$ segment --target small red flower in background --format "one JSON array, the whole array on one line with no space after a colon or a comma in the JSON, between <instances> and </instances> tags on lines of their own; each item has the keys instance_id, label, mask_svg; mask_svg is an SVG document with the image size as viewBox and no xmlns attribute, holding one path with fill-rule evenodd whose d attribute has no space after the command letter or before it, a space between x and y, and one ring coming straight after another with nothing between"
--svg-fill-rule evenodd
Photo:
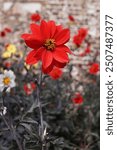
<instances>
[{"instance_id":1,"label":"small red flower in background","mask_svg":"<svg viewBox=\"0 0 117 150\"><path fill-rule=\"evenodd\" d=\"M1 37L5 37L6 35L5 31L1 31L0 34Z\"/></svg>"},{"instance_id":2,"label":"small red flower in background","mask_svg":"<svg viewBox=\"0 0 117 150\"><path fill-rule=\"evenodd\" d=\"M35 14L32 14L30 18L31 18L32 21L36 22L40 21L41 17L38 13L33 13Z\"/></svg>"},{"instance_id":3,"label":"small red flower in background","mask_svg":"<svg viewBox=\"0 0 117 150\"><path fill-rule=\"evenodd\" d=\"M85 54L87 54L91 53L91 51L90 44L87 44L87 46L85 50Z\"/></svg>"},{"instance_id":4,"label":"small red flower in background","mask_svg":"<svg viewBox=\"0 0 117 150\"><path fill-rule=\"evenodd\" d=\"M1 37L5 37L7 33L9 33L13 31L11 29L6 27L7 28L3 28L5 29L1 31L0 34Z\"/></svg>"},{"instance_id":5,"label":"small red flower in background","mask_svg":"<svg viewBox=\"0 0 117 150\"><path fill-rule=\"evenodd\" d=\"M74 36L73 41L79 48L80 46L86 37L88 33L88 29L84 28L80 28L78 31L78 34Z\"/></svg>"},{"instance_id":6,"label":"small red flower in background","mask_svg":"<svg viewBox=\"0 0 117 150\"><path fill-rule=\"evenodd\" d=\"M7 68L10 68L12 66L11 62L4 62L4 66Z\"/></svg>"},{"instance_id":7,"label":"small red flower in background","mask_svg":"<svg viewBox=\"0 0 117 150\"><path fill-rule=\"evenodd\" d=\"M54 21L45 22L47 21L42 20L40 24L40 25L35 24L31 24L30 26L32 33L30 34L23 34L22 37L27 45L28 46L33 49L28 55L26 59L26 63L31 65L37 63L38 61L42 61L42 69L44 73L48 73L51 72L54 67L56 67L63 68L69 61L68 54L66 53L71 53L70 49L64 44L69 41L70 37L70 33L69 29L63 29L61 25L57 26Z\"/></svg>"},{"instance_id":8,"label":"small red flower in background","mask_svg":"<svg viewBox=\"0 0 117 150\"><path fill-rule=\"evenodd\" d=\"M91 52L90 45L91 44L88 44L84 52L78 55L81 57L84 57L85 56Z\"/></svg>"},{"instance_id":9,"label":"small red flower in background","mask_svg":"<svg viewBox=\"0 0 117 150\"><path fill-rule=\"evenodd\" d=\"M98 73L99 69L99 64L97 63L93 63L91 67L89 69L89 73L95 75Z\"/></svg>"},{"instance_id":10,"label":"small red flower in background","mask_svg":"<svg viewBox=\"0 0 117 150\"><path fill-rule=\"evenodd\" d=\"M33 94L32 93L36 88L36 84L33 82L25 84L24 85L24 90L27 95Z\"/></svg>"},{"instance_id":11,"label":"small red flower in background","mask_svg":"<svg viewBox=\"0 0 117 150\"><path fill-rule=\"evenodd\" d=\"M7 27L3 30L8 33L12 32L13 31L9 28Z\"/></svg>"},{"instance_id":12,"label":"small red flower in background","mask_svg":"<svg viewBox=\"0 0 117 150\"><path fill-rule=\"evenodd\" d=\"M71 15L68 16L68 17L70 21L75 22L75 18Z\"/></svg>"},{"instance_id":13,"label":"small red flower in background","mask_svg":"<svg viewBox=\"0 0 117 150\"><path fill-rule=\"evenodd\" d=\"M63 73L61 69L56 67L52 68L54 69L48 74L52 77L51 78L55 80L61 77Z\"/></svg>"},{"instance_id":14,"label":"small red flower in background","mask_svg":"<svg viewBox=\"0 0 117 150\"><path fill-rule=\"evenodd\" d=\"M82 104L84 100L83 99L82 95L79 93L74 96L76 97L71 100L76 104Z\"/></svg>"}]
</instances>

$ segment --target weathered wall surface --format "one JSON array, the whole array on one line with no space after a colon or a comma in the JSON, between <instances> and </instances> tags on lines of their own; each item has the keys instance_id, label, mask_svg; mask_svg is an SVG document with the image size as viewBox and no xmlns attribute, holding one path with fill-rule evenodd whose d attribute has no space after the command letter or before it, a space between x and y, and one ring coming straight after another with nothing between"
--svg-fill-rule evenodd
<instances>
[{"instance_id":1,"label":"weathered wall surface","mask_svg":"<svg viewBox=\"0 0 117 150\"><path fill-rule=\"evenodd\" d=\"M100 30L99 29L100 21L99 17L100 19L99 13L100 15L99 4L99 0L4 0L0 0L0 2L1 6L4 2L10 2L14 1L16 4L16 2L20 2L25 5L27 3L36 3L41 5L40 10L39 10L41 14L45 15L45 19L46 18L52 19L56 20L56 22L61 23L65 25L67 25L69 21L68 16L69 14L73 15L76 20L77 24L75 24L70 27L72 30L71 35L74 35L77 31L78 28L82 27L86 27L89 29L89 33L88 42L90 42L92 51L99 51L99 35ZM16 9L14 6L14 10L18 10L21 11L21 6L17 7L19 6L17 5ZM10 17L7 17L7 21L9 18ZM20 5L20 3L18 4Z\"/></svg>"}]
</instances>

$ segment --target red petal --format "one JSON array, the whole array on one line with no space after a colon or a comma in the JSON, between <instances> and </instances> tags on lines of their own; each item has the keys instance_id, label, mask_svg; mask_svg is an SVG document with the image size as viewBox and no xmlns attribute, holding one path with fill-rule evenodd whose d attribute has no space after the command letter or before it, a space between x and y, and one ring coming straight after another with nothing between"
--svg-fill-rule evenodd
<instances>
[{"instance_id":1,"label":"red petal","mask_svg":"<svg viewBox=\"0 0 117 150\"><path fill-rule=\"evenodd\" d=\"M61 63L55 60L54 59L53 63L56 67L60 68L64 68L66 65L66 63Z\"/></svg>"},{"instance_id":2,"label":"red petal","mask_svg":"<svg viewBox=\"0 0 117 150\"><path fill-rule=\"evenodd\" d=\"M35 55L36 58L38 59L42 59L42 55L45 50L46 49L42 47L38 49Z\"/></svg>"},{"instance_id":3,"label":"red petal","mask_svg":"<svg viewBox=\"0 0 117 150\"><path fill-rule=\"evenodd\" d=\"M46 70L42 65L42 69L43 73L47 74L52 71L53 67L54 67L53 64L53 62Z\"/></svg>"},{"instance_id":4,"label":"red petal","mask_svg":"<svg viewBox=\"0 0 117 150\"><path fill-rule=\"evenodd\" d=\"M52 78L53 79L55 80L61 77L62 73L63 73L61 69L56 67L53 68L53 69L49 74Z\"/></svg>"},{"instance_id":5,"label":"red petal","mask_svg":"<svg viewBox=\"0 0 117 150\"><path fill-rule=\"evenodd\" d=\"M40 60L36 58L35 55L37 52L37 50L33 50L27 55L26 62L27 64L31 65L36 63Z\"/></svg>"},{"instance_id":6,"label":"red petal","mask_svg":"<svg viewBox=\"0 0 117 150\"><path fill-rule=\"evenodd\" d=\"M66 52L62 50L58 47L58 49L57 47L53 53L53 56L55 60L62 63L66 63L70 61L69 60L68 56Z\"/></svg>"},{"instance_id":7,"label":"red petal","mask_svg":"<svg viewBox=\"0 0 117 150\"><path fill-rule=\"evenodd\" d=\"M40 26L36 24L32 23L30 26L31 30L33 34L37 34L40 35Z\"/></svg>"},{"instance_id":8,"label":"red petal","mask_svg":"<svg viewBox=\"0 0 117 150\"><path fill-rule=\"evenodd\" d=\"M40 48L41 45L42 47L42 40L41 40L36 36L29 34L24 34L23 33L22 38L24 38L26 45L30 47L31 48L36 49Z\"/></svg>"},{"instance_id":9,"label":"red petal","mask_svg":"<svg viewBox=\"0 0 117 150\"><path fill-rule=\"evenodd\" d=\"M56 36L55 35L56 45L60 45L64 44L69 41L70 37L70 33L69 29L65 29L61 30Z\"/></svg>"},{"instance_id":10,"label":"red petal","mask_svg":"<svg viewBox=\"0 0 117 150\"><path fill-rule=\"evenodd\" d=\"M23 38L25 40L32 35L30 34L25 34L27 33L23 34L22 33L21 38Z\"/></svg>"},{"instance_id":11,"label":"red petal","mask_svg":"<svg viewBox=\"0 0 117 150\"><path fill-rule=\"evenodd\" d=\"M54 35L56 30L56 26L54 21L50 21L48 22L48 26L50 29L50 37L52 38Z\"/></svg>"},{"instance_id":12,"label":"red petal","mask_svg":"<svg viewBox=\"0 0 117 150\"><path fill-rule=\"evenodd\" d=\"M56 32L60 32L63 28L62 25L58 25L57 27L56 25Z\"/></svg>"},{"instance_id":13,"label":"red petal","mask_svg":"<svg viewBox=\"0 0 117 150\"><path fill-rule=\"evenodd\" d=\"M53 55L51 51L49 51L45 50L42 55L42 60L43 66L45 69L49 67L51 64L53 59Z\"/></svg>"},{"instance_id":14,"label":"red petal","mask_svg":"<svg viewBox=\"0 0 117 150\"><path fill-rule=\"evenodd\" d=\"M62 45L57 47L62 51L64 51L70 54L72 54L71 50L65 45Z\"/></svg>"},{"instance_id":15,"label":"red petal","mask_svg":"<svg viewBox=\"0 0 117 150\"><path fill-rule=\"evenodd\" d=\"M48 39L50 36L50 28L48 26L47 22L46 22L43 20L42 19L40 26L41 35L43 38L44 39Z\"/></svg>"}]
</instances>

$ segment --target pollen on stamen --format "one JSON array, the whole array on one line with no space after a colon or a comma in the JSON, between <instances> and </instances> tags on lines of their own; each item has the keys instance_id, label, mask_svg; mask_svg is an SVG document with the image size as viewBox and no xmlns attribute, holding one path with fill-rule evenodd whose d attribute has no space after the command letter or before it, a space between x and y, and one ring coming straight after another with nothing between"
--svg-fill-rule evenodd
<instances>
[{"instance_id":1,"label":"pollen on stamen","mask_svg":"<svg viewBox=\"0 0 117 150\"><path fill-rule=\"evenodd\" d=\"M55 47L55 40L53 39L47 39L45 42L44 46L45 46L47 50L53 50Z\"/></svg>"},{"instance_id":2,"label":"pollen on stamen","mask_svg":"<svg viewBox=\"0 0 117 150\"><path fill-rule=\"evenodd\" d=\"M9 84L11 81L9 77L5 77L3 80L4 85L9 85Z\"/></svg>"}]
</instances>

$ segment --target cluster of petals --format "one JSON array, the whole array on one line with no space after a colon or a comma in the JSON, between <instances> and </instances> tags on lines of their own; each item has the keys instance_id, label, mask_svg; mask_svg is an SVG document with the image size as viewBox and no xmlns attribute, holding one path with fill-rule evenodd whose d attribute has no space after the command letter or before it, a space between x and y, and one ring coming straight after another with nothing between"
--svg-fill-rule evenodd
<instances>
[{"instance_id":1,"label":"cluster of petals","mask_svg":"<svg viewBox=\"0 0 117 150\"><path fill-rule=\"evenodd\" d=\"M75 22L75 18L71 15L68 16L68 17L71 22Z\"/></svg>"},{"instance_id":2,"label":"cluster of petals","mask_svg":"<svg viewBox=\"0 0 117 150\"><path fill-rule=\"evenodd\" d=\"M56 25L54 21L50 21L46 22L47 21L42 20L40 24L41 25L33 24L30 25L31 31L31 33L29 34L23 34L22 37L24 40L27 46L31 48L32 49L27 56L26 61L26 63L30 65L35 64L39 61L42 61L42 69L44 73L48 73L51 72L54 67L63 68L69 61L68 53L71 53L70 49L65 45L69 40L70 38L70 33L69 29L63 29L61 25Z\"/></svg>"},{"instance_id":3,"label":"cluster of petals","mask_svg":"<svg viewBox=\"0 0 117 150\"><path fill-rule=\"evenodd\" d=\"M84 28L80 28L78 31L78 33L73 37L73 41L75 44L75 46L76 44L79 48L85 39L88 33L88 29Z\"/></svg>"},{"instance_id":4,"label":"cluster of petals","mask_svg":"<svg viewBox=\"0 0 117 150\"><path fill-rule=\"evenodd\" d=\"M97 63L93 63L89 69L89 73L95 75L99 72L99 64Z\"/></svg>"},{"instance_id":5,"label":"cluster of petals","mask_svg":"<svg viewBox=\"0 0 117 150\"><path fill-rule=\"evenodd\" d=\"M36 88L36 84L33 82L29 82L31 83L25 83L23 87L26 94L28 95L32 94L32 93Z\"/></svg>"},{"instance_id":6,"label":"cluster of petals","mask_svg":"<svg viewBox=\"0 0 117 150\"><path fill-rule=\"evenodd\" d=\"M78 92L72 100L75 104L82 104L84 100L81 94L79 93Z\"/></svg>"},{"instance_id":7,"label":"cluster of petals","mask_svg":"<svg viewBox=\"0 0 117 150\"><path fill-rule=\"evenodd\" d=\"M63 73L63 72L60 68L56 67L53 68L53 69L49 74L50 77L55 80L61 77Z\"/></svg>"},{"instance_id":8,"label":"cluster of petals","mask_svg":"<svg viewBox=\"0 0 117 150\"><path fill-rule=\"evenodd\" d=\"M9 28L8 27L4 28L1 32L0 30L0 37L4 37L8 34L6 33L11 33L13 31Z\"/></svg>"},{"instance_id":9,"label":"cluster of petals","mask_svg":"<svg viewBox=\"0 0 117 150\"><path fill-rule=\"evenodd\" d=\"M36 22L40 21L41 17L40 14L36 13L33 13L33 15L32 13L30 17L32 21Z\"/></svg>"},{"instance_id":10,"label":"cluster of petals","mask_svg":"<svg viewBox=\"0 0 117 150\"><path fill-rule=\"evenodd\" d=\"M5 50L2 54L2 58L9 58L14 54L16 53L17 49L15 45L13 44L8 44L5 46Z\"/></svg>"},{"instance_id":11,"label":"cluster of petals","mask_svg":"<svg viewBox=\"0 0 117 150\"><path fill-rule=\"evenodd\" d=\"M3 74L0 74L0 92L3 92L4 90L8 92L10 91L10 89L16 86L15 79L16 77L13 71L11 70L5 70Z\"/></svg>"}]
</instances>

